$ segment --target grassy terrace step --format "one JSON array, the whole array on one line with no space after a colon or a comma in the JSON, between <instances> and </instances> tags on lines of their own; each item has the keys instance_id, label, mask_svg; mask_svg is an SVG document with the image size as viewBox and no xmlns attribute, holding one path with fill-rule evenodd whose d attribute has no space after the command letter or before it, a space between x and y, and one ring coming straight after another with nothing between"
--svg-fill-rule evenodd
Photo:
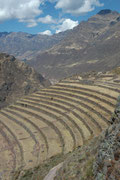
<instances>
[{"instance_id":1,"label":"grassy terrace step","mask_svg":"<svg viewBox=\"0 0 120 180\"><path fill-rule=\"evenodd\" d=\"M6 129L6 135L11 139L13 146L14 144L14 148L15 154L14 154L16 157L16 169L14 169L14 171L18 169L22 169L24 165L24 159L23 148L21 144L13 132L5 123L0 120L0 123L4 129L5 131Z\"/></svg>"},{"instance_id":2,"label":"grassy terrace step","mask_svg":"<svg viewBox=\"0 0 120 180\"><path fill-rule=\"evenodd\" d=\"M91 91L90 93L89 90L85 90L84 88L82 89L78 87L79 88L72 87L74 88L70 87L64 87L66 88L62 87L57 87L57 85L54 89L54 87L51 89L55 90L53 89L58 90L63 90L65 93L66 91L69 92L82 95L89 98L89 97L97 100L102 101L102 105L104 103L111 106L112 107L114 107L116 103L116 100L113 100L111 97L111 99L107 97L102 95L99 93L98 94L94 92Z\"/></svg>"},{"instance_id":3,"label":"grassy terrace step","mask_svg":"<svg viewBox=\"0 0 120 180\"><path fill-rule=\"evenodd\" d=\"M9 107L15 111L20 112L21 112L23 116L28 118L35 122L39 127L40 128L44 131L44 133L46 136L48 141L49 149L48 155L47 159L48 158L59 153L65 152L64 151L65 145L63 137L60 131L57 126L54 126L56 125L45 118L38 114L38 112L33 112L24 108L25 107L21 107L16 105L14 106Z\"/></svg>"},{"instance_id":4,"label":"grassy terrace step","mask_svg":"<svg viewBox=\"0 0 120 180\"><path fill-rule=\"evenodd\" d=\"M16 155L13 144L9 137L6 133L4 129L3 131L3 127L1 128L0 129L0 171L2 175L2 177L0 179L2 178L7 179L6 175L7 176L8 174L11 178L11 176L10 172L13 172L16 168Z\"/></svg>"},{"instance_id":5,"label":"grassy terrace step","mask_svg":"<svg viewBox=\"0 0 120 180\"><path fill-rule=\"evenodd\" d=\"M107 85L100 83L96 83L96 87L97 86L101 88L105 88L105 89L113 91L118 93L119 96L120 91L118 87L115 87Z\"/></svg>"},{"instance_id":6,"label":"grassy terrace step","mask_svg":"<svg viewBox=\"0 0 120 180\"><path fill-rule=\"evenodd\" d=\"M26 169L31 168L36 166L45 160L55 155L64 153L65 154L71 151L77 147L83 145L86 141L94 136L99 135L101 131L109 126L109 121L114 110L116 104L116 100L120 92L119 88L120 86L116 83L104 83L104 81L94 80L86 80L78 79L74 76L74 80L68 79L61 82L47 89L43 89L38 92L25 97L14 104L0 111L0 146L4 145L8 149L1 152L3 154L0 156L1 160L5 155L5 163L3 163L3 167L0 167L0 172L5 170L9 171L4 174L5 180L7 180L7 175L11 176L12 175L11 171L21 169Z\"/></svg>"},{"instance_id":7,"label":"grassy terrace step","mask_svg":"<svg viewBox=\"0 0 120 180\"><path fill-rule=\"evenodd\" d=\"M78 104L72 103L71 104L71 100L69 99L66 100L67 99L64 99L65 101L62 100L64 97L62 97L61 95L61 100L55 98L54 99L51 103L51 97L37 96L38 97L34 96L34 98L30 97L32 98L28 98L26 99L30 99L30 100L40 104L40 106L45 106L43 107L51 109L51 106L53 111L56 109L52 107L56 107L56 105L61 109L66 110L64 109L64 105L65 103L68 107L67 111L68 111L67 115L66 112L61 114L63 115L63 116L69 119L71 119L71 117L72 116L68 114L71 112L72 113L74 110L75 109L77 108L78 110ZM79 111L78 114L80 114L78 119L76 119L76 121L75 120L75 117L72 118L73 120L73 121L77 122L78 122L78 123L80 127L82 127L83 130L84 126L86 126L86 127L89 131L91 135L94 132L92 131L93 127L92 126L92 129L91 129L86 122L85 120L84 122L85 115L83 119L81 115L82 115L81 113L80 115L81 111ZM99 128L101 131L101 127L97 124L95 125L97 125L97 129ZM88 122L90 123L90 118L88 115L88 120L89 118ZM82 125L83 124L79 124L81 122L84 124ZM73 108L72 109L72 110L69 109ZM70 102L68 101L69 100L70 100ZM77 115L75 116L77 117ZM82 112L83 113L83 110ZM86 113L85 114L86 116ZM95 121L94 122L95 124ZM83 135L82 136L83 138Z\"/></svg>"},{"instance_id":8,"label":"grassy terrace step","mask_svg":"<svg viewBox=\"0 0 120 180\"><path fill-rule=\"evenodd\" d=\"M76 84L74 85L85 87L89 89L93 89L94 87L94 90L101 91L102 93L106 93L106 89L103 87L99 87L98 84L100 84L104 86L105 85L106 85L105 83L101 81L94 81L96 82L92 81L88 81L88 83L87 83L83 81L75 81L67 80L69 81L65 81L58 83L61 84L71 85ZM114 93L118 94L117 93L116 91L113 90L115 89L107 89L108 92L109 90L109 95L111 95L114 96L112 95L113 91L115 92ZM119 87L117 86L115 86L116 90L120 90L119 89ZM111 87L111 85L107 85L108 87Z\"/></svg>"},{"instance_id":9,"label":"grassy terrace step","mask_svg":"<svg viewBox=\"0 0 120 180\"><path fill-rule=\"evenodd\" d=\"M2 110L0 114L0 116L4 122L8 125L9 125L9 128L12 129L14 128L14 131L15 135L17 138L21 143L23 148L24 156L25 168L29 168L29 160L32 160L34 165L36 165L38 156L37 154L33 155L35 149L37 144L37 141L35 137L31 131L23 124L14 118L7 112Z\"/></svg>"},{"instance_id":10,"label":"grassy terrace step","mask_svg":"<svg viewBox=\"0 0 120 180\"><path fill-rule=\"evenodd\" d=\"M92 78L92 76L90 79L90 77L86 79L87 78L83 78L79 76L80 77L69 78L59 81L62 82L69 82L69 81L74 83L75 82L84 83L89 82L87 83L92 82L90 83L99 82L106 82L104 83L111 85L115 85L117 86L120 85L115 82L117 80L115 79L119 77L118 76L107 79L109 80L103 79L105 78L101 76L94 78L96 77Z\"/></svg>"},{"instance_id":11,"label":"grassy terrace step","mask_svg":"<svg viewBox=\"0 0 120 180\"><path fill-rule=\"evenodd\" d=\"M76 94L82 95L82 96L92 100L94 100L94 102L98 101L100 105L101 103L102 105L103 106L107 108L105 109L110 109L111 107L115 107L116 103L116 99L113 100L112 96L111 98L109 98L104 95L101 95L99 92L98 94L94 92L92 92L92 89L90 93L89 90L85 90L85 88L81 89L81 87L79 88L78 86L77 88L75 87L71 88L73 87L64 87L66 88L62 87L57 87L57 85L54 89L54 87L50 90L55 90L53 89L60 91L58 90L62 91L61 90L65 92L71 92L73 95L73 93Z\"/></svg>"},{"instance_id":12,"label":"grassy terrace step","mask_svg":"<svg viewBox=\"0 0 120 180\"><path fill-rule=\"evenodd\" d=\"M22 123L26 126L27 126L27 128L31 130L31 131L35 137L37 144L35 149L34 147L34 155L36 152L36 156L38 154L37 158L38 164L44 160L45 160L46 156L47 158L48 148L48 143L46 142L46 138L45 136L37 126L38 125L36 125L28 119L23 117L23 116L18 113L15 112L9 109L6 109L7 113L8 113L13 117Z\"/></svg>"},{"instance_id":13,"label":"grassy terrace step","mask_svg":"<svg viewBox=\"0 0 120 180\"><path fill-rule=\"evenodd\" d=\"M72 97L77 97L77 98L87 102L89 102L95 105L99 105L97 106L102 107L103 110L103 107L105 111L109 113L111 113L111 109L112 111L115 106L114 104L111 104L104 99L100 98L96 96L96 98L93 94L93 96L85 94L83 91L83 93L75 91L76 90L66 89L62 90L64 89L48 89L44 91L41 91L41 93L43 92L44 94L44 92L48 93L48 92L57 94L58 92L64 95L68 95Z\"/></svg>"},{"instance_id":14,"label":"grassy terrace step","mask_svg":"<svg viewBox=\"0 0 120 180\"><path fill-rule=\"evenodd\" d=\"M97 131L101 130L100 131L102 130L100 125L96 122L96 119L99 118L100 120L101 116L102 115L100 115L95 111L90 107L89 107L86 105L78 100L77 100L74 98L67 97L62 95L63 96L59 95L55 95L54 93L54 98L51 102L51 95L53 98L53 94L43 96L45 95L42 94L37 94L32 96L29 98L28 96L27 99L33 100L38 103L38 102L41 103L41 102L48 105L49 103L49 105L54 107L55 105L56 107L56 103L59 103L59 105L63 106L63 104L65 104L71 108L73 109L77 109L78 110L79 118L78 118L80 122L81 119L83 123L85 122L84 119L86 120L86 123L91 124L92 122L92 130L95 126L94 132L96 128ZM90 112L91 110L91 108L93 112L94 111L92 114L92 116L89 114L90 113L85 111L89 108L90 108ZM93 115L94 117L94 112L96 114L95 119L92 117ZM80 107L77 106L80 105ZM68 116L71 117L71 115ZM41 105L43 105L42 103ZM96 117L97 115L98 117Z\"/></svg>"},{"instance_id":15,"label":"grassy terrace step","mask_svg":"<svg viewBox=\"0 0 120 180\"><path fill-rule=\"evenodd\" d=\"M57 97L58 99L58 96L59 95L57 95L50 93L48 98L52 97L54 96L54 100L51 101L61 102L59 103L63 104L64 104L64 103L68 105L76 109L78 109L79 114L82 113L86 114L87 109L89 110L87 115L90 116L89 114L93 113L92 114L92 116L96 118L94 119L99 119L99 123L102 124L100 123L104 123L104 126L107 122L108 124L108 121L111 115L111 112L110 114L106 114L106 113L102 111L101 113L101 109L93 104L88 103L88 102L86 103L81 100L80 102L80 100L76 98L76 99L72 97L71 100L69 96L67 98L67 94L65 97L64 95L60 96L59 96L59 99L55 100ZM46 96L48 96L43 94L43 93L40 94L37 96L41 96L37 98L40 99L38 98L42 98L46 100ZM73 106L74 103L79 103L80 107L76 106L76 104L75 105L74 107ZM69 102L69 105L67 101L68 101L68 100L72 102ZM100 110L101 114L99 112ZM102 115L105 114L105 116ZM63 99L62 101L60 100ZM103 122L105 121L106 123ZM93 105L93 109L92 107ZM98 108L98 112L97 110ZM106 118L107 116L107 120ZM89 121L88 122L89 124Z\"/></svg>"},{"instance_id":16,"label":"grassy terrace step","mask_svg":"<svg viewBox=\"0 0 120 180\"><path fill-rule=\"evenodd\" d=\"M115 95L115 99L116 97L116 93L118 96L118 93L120 93L119 87L116 87L116 84L114 89L112 85L112 87L111 89L111 85L107 85L106 87L106 84L101 81L95 81L95 84L94 81L89 85L83 83L79 81L77 82L69 80L70 81L66 80L68 81L63 81L58 84L64 84L68 85L66 84L70 85L74 84L75 86L75 84L79 86L79 85L83 87L85 87L89 89L93 89L94 87L94 90L99 91L97 92L107 93L112 96L114 97L114 93Z\"/></svg>"},{"instance_id":17,"label":"grassy terrace step","mask_svg":"<svg viewBox=\"0 0 120 180\"><path fill-rule=\"evenodd\" d=\"M64 125L68 124L69 126L72 130L74 134L76 140L74 140L79 142L76 144L80 145L82 144L81 140L80 140L82 136L82 140L84 143L85 137L85 136L86 135L86 139L87 138L88 140L87 135L89 137L91 133L93 133L89 127L86 130L86 125L82 122L80 120L76 120L75 122L75 118L76 117L72 118L68 115L70 114L66 114L67 112L72 111L71 108L69 108L63 104L61 105L57 103L51 103L47 101L44 101L40 100L36 101L36 99L31 99L27 98L21 101L27 104L31 104L40 108L45 108L47 110L51 110L48 112L54 113L54 112L58 113L58 116L56 116L56 119L60 120L61 123L64 119ZM85 135L84 135L83 130L88 134L86 134ZM82 126L82 130L81 128Z\"/></svg>"},{"instance_id":18,"label":"grassy terrace step","mask_svg":"<svg viewBox=\"0 0 120 180\"><path fill-rule=\"evenodd\" d=\"M102 98L105 98L107 101L113 103L111 104L116 103L116 98L112 96L111 97L108 93L106 94L99 91L88 88L84 87L86 86L80 85L82 86L77 86L74 84L70 85L62 84L58 84L54 86L53 85L53 89L55 87L68 88L80 91L80 92L83 91L85 92L93 95L94 92L94 95L98 96Z\"/></svg>"},{"instance_id":19,"label":"grassy terrace step","mask_svg":"<svg viewBox=\"0 0 120 180\"><path fill-rule=\"evenodd\" d=\"M96 83L102 83L111 87L111 86L114 87L119 88L120 86L120 84L114 82L102 81L97 80ZM114 80L115 80L115 79L114 78Z\"/></svg>"},{"instance_id":20,"label":"grassy terrace step","mask_svg":"<svg viewBox=\"0 0 120 180\"><path fill-rule=\"evenodd\" d=\"M98 101L97 100L102 102L102 105L104 103L106 108L106 106L109 106L108 110L110 107L114 107L115 103L114 105L113 103L108 101L109 100L104 99L106 98L99 95L93 95L92 93L90 94L85 91L86 92L78 90L77 90L73 88L65 88L61 87L63 88L57 87L52 87L43 91L46 92L50 90L53 91L57 91L55 90L62 92L60 93L69 92L73 94L76 94L81 95L89 99L94 99L94 101Z\"/></svg>"},{"instance_id":21,"label":"grassy terrace step","mask_svg":"<svg viewBox=\"0 0 120 180\"><path fill-rule=\"evenodd\" d=\"M38 133L36 134L40 136L39 139L40 137L40 142L43 138L44 143L42 142L44 145L45 143L46 150L48 154L48 142L46 137L44 133L38 126L38 124L37 126L34 122L27 118L22 115L20 114L22 113L16 112L13 110L12 111L9 107L9 109L7 109L7 111L12 113L14 115L21 119L30 124L35 128L35 132L33 133ZM42 147L41 148L42 150Z\"/></svg>"},{"instance_id":22,"label":"grassy terrace step","mask_svg":"<svg viewBox=\"0 0 120 180\"><path fill-rule=\"evenodd\" d=\"M70 98L69 97L71 98L71 102L75 103L74 102L75 98L76 99L80 101L79 104L82 105L86 106L86 108L90 108L91 105L95 106L96 109L96 107L100 108L97 110L103 110L103 112L108 114L111 115L114 109L115 108L105 105L109 108L106 108L104 103L102 103L102 102L92 98L85 98L87 97L74 93L72 93L68 91L65 92L65 91L58 90L60 91L52 90L46 90L45 92L41 91L36 93L38 95L42 95L47 96L45 95L49 95L53 96L50 98L58 97L59 94L65 97L66 99L66 97ZM102 118L106 121L104 117L101 115ZM87 104L90 104L90 106L87 106ZM102 105L104 104L104 106Z\"/></svg>"},{"instance_id":23,"label":"grassy terrace step","mask_svg":"<svg viewBox=\"0 0 120 180\"><path fill-rule=\"evenodd\" d=\"M100 77L113 77L114 79L114 75L112 74L101 74Z\"/></svg>"},{"instance_id":24,"label":"grassy terrace step","mask_svg":"<svg viewBox=\"0 0 120 180\"><path fill-rule=\"evenodd\" d=\"M73 132L68 124L70 122L65 123L67 122L63 120L58 113L58 112L53 111L51 112L50 110L43 107L42 108L37 105L39 104L34 105L36 104L33 105L26 103L27 107L26 106L26 110L27 108L34 112L35 111L37 111L38 115L40 112L40 116L41 114L42 116L47 118L48 120L52 122L56 120L56 122L54 122L59 129L63 135L64 139L66 143L65 142L65 146L69 146L70 149L71 142L70 145L66 145L68 144L68 139L70 143L72 139L73 143L73 148L77 147L76 146L76 141L75 136ZM21 106L23 104L23 100L22 102L18 101L16 104ZM68 133L68 137L67 135Z\"/></svg>"},{"instance_id":25,"label":"grassy terrace step","mask_svg":"<svg viewBox=\"0 0 120 180\"><path fill-rule=\"evenodd\" d=\"M29 105L33 105L38 107L41 108L39 109L44 108L46 111L47 109L46 114L48 113L47 111L49 110L49 116L51 112L52 116L62 123L68 130L71 129L72 129L73 133L70 135L74 136L75 145L74 146L82 145L85 139L84 135L82 130L78 125L70 116L66 114L65 110L69 111L71 109L67 109L65 106L65 109L62 105L62 108L58 109L60 108L56 108L57 105L57 107L60 105L56 104L56 106L54 106L47 104L47 105L45 104L36 102L34 99L28 100L30 99L26 99L22 100L22 102ZM55 111L58 115L57 116L52 114L54 114ZM63 111L60 110L62 109Z\"/></svg>"},{"instance_id":26,"label":"grassy terrace step","mask_svg":"<svg viewBox=\"0 0 120 180\"><path fill-rule=\"evenodd\" d=\"M117 83L112 81L116 80L117 77L113 76L115 77L111 76L99 76L95 78L96 77L92 78L94 77L90 77L86 79L79 76L77 77L72 78L68 78L65 80L59 81L62 82L66 82L70 81L74 83L75 82L84 83L88 82L89 84L89 82L93 83L97 81L101 82L105 82L109 84L117 85L119 84L115 84Z\"/></svg>"},{"instance_id":27,"label":"grassy terrace step","mask_svg":"<svg viewBox=\"0 0 120 180\"><path fill-rule=\"evenodd\" d=\"M74 109L77 109L78 110L78 114L81 116L82 114L80 113L86 114L87 109L88 110L88 114L87 114L89 118L90 119L91 119L91 116L89 115L92 111L92 120L94 120L93 122L100 128L102 126L98 126L97 122L96 122L93 117L95 117L95 119L100 118L98 119L102 119L102 124L103 122L103 118L106 123L107 121L107 119L100 114L98 109L98 113L96 110L98 108L94 108L94 105L92 109L91 105L92 107L91 103L89 107L89 103L85 104L85 103L82 102L84 101L77 100L74 98L68 99L68 97L64 96L62 96L59 100L57 95L56 94L57 99L56 101L55 97L53 102L55 101L62 104L66 104ZM88 125L89 123L90 120L88 120ZM70 101L70 102L68 101L69 99ZM45 99L46 101L46 96Z\"/></svg>"}]
</instances>

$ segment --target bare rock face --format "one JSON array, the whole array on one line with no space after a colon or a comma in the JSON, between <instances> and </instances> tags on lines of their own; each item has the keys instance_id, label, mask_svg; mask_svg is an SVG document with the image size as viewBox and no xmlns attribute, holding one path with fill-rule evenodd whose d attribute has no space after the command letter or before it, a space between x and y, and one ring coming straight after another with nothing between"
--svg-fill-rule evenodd
<instances>
[{"instance_id":1,"label":"bare rock face","mask_svg":"<svg viewBox=\"0 0 120 180\"><path fill-rule=\"evenodd\" d=\"M17 60L16 60L14 56L6 55L8 54L1 53L0 56L0 107L3 107L13 102L17 99L23 96L36 91L37 90L46 86L50 85L50 82L46 80L39 74L35 72L33 68L30 67L24 63Z\"/></svg>"},{"instance_id":2,"label":"bare rock face","mask_svg":"<svg viewBox=\"0 0 120 180\"><path fill-rule=\"evenodd\" d=\"M117 102L115 111L112 118L111 119L111 124L112 124L105 132L105 134L99 145L98 151L94 165L94 168L93 168L95 180L119 180L120 178L120 95L118 98L118 102Z\"/></svg>"}]
</instances>

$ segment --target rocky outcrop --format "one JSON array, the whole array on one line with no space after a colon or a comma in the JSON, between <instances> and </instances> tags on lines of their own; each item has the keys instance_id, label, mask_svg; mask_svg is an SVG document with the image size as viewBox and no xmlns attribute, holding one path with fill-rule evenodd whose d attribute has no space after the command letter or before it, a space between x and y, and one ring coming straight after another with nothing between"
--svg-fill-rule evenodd
<instances>
[{"instance_id":1,"label":"rocky outcrop","mask_svg":"<svg viewBox=\"0 0 120 180\"><path fill-rule=\"evenodd\" d=\"M60 180L64 179L69 180L69 179L80 180L120 180L120 96L119 96L115 111L112 118L111 119L111 123L110 127L106 130L98 137L93 138L92 140L87 143L83 147L79 148L74 152L65 160L61 169L57 172L57 177L56 175L55 180Z\"/></svg>"},{"instance_id":2,"label":"rocky outcrop","mask_svg":"<svg viewBox=\"0 0 120 180\"><path fill-rule=\"evenodd\" d=\"M120 178L120 95L118 98L118 103L117 103L115 111L113 116L111 119L111 123L112 125L107 129L103 138L100 144L98 151L97 156L95 161L93 171L94 169L94 176L96 180L119 180Z\"/></svg>"},{"instance_id":3,"label":"rocky outcrop","mask_svg":"<svg viewBox=\"0 0 120 180\"><path fill-rule=\"evenodd\" d=\"M4 107L9 104L14 102L17 98L18 99L23 96L29 94L49 85L50 85L50 82L42 77L43 76L35 72L33 68L30 67L24 63L17 60L16 60L14 56L6 55L8 54L1 53L0 56L0 108L3 107Z\"/></svg>"}]
</instances>

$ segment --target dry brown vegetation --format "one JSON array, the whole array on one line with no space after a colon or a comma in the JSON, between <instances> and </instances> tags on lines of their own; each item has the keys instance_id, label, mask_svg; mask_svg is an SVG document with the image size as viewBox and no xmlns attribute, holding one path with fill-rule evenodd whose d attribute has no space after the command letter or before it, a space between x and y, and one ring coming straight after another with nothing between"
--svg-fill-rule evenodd
<instances>
[{"instance_id":1,"label":"dry brown vegetation","mask_svg":"<svg viewBox=\"0 0 120 180\"><path fill-rule=\"evenodd\" d=\"M55 85L25 97L8 107L1 110L0 113L0 129L1 127L0 136L1 139L0 144L0 157L2 160L0 163L0 172L2 172L2 178L6 180L13 176L15 172L21 173L25 170L29 170L30 168L39 167L40 164L55 156L59 154L61 156L67 154L80 147L92 138L99 135L101 131L107 128L110 123L109 121L112 114L114 110L116 103L116 99L118 96L120 91L119 88L119 83L115 83L116 78L120 78L114 74L101 74L93 75L89 74L85 77L75 76L64 80ZM91 173L88 168L87 173L87 177ZM90 159L89 166L91 163L92 159Z\"/></svg>"}]
</instances>

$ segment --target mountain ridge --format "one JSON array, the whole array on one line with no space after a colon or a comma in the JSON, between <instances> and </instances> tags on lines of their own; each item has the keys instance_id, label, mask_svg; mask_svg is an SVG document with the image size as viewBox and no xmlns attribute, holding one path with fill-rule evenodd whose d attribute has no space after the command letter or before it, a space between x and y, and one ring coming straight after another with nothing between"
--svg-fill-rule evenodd
<instances>
[{"instance_id":1,"label":"mountain ridge","mask_svg":"<svg viewBox=\"0 0 120 180\"><path fill-rule=\"evenodd\" d=\"M120 22L120 13L113 11L109 9L105 9L100 11L95 15L91 17L86 21L82 21L79 25L70 30L56 34L52 36L42 35L34 35L26 33L21 32L15 33L17 32L13 32L7 33L9 32L0 33L0 51L6 52L13 55L19 59L24 61L34 67L38 72L43 74L47 78L54 82L70 75L77 73L96 70L99 71L104 71L109 70L120 65L119 60L120 52L119 54Z\"/></svg>"},{"instance_id":2,"label":"mountain ridge","mask_svg":"<svg viewBox=\"0 0 120 180\"><path fill-rule=\"evenodd\" d=\"M82 22L72 30L69 33L60 43L45 51L37 55L38 56L29 62L38 72L40 71L46 75L46 77L61 79L70 75L76 73L95 70L100 71L104 70L105 71L120 65L119 58L119 49L120 45L119 41L120 37L120 14L113 11L109 13L104 14L106 15L101 15L97 14L88 19L88 21L84 21ZM39 65L42 67L40 69ZM104 63L106 66L105 68Z\"/></svg>"},{"instance_id":3,"label":"mountain ridge","mask_svg":"<svg viewBox=\"0 0 120 180\"><path fill-rule=\"evenodd\" d=\"M31 34L23 32L0 32L0 52L7 53L13 55L17 58L23 60L25 60L35 56L36 52L40 52L49 48L61 41L64 37L65 35L66 37L67 32L59 33L60 34L55 34L52 36L37 34Z\"/></svg>"}]
</instances>

